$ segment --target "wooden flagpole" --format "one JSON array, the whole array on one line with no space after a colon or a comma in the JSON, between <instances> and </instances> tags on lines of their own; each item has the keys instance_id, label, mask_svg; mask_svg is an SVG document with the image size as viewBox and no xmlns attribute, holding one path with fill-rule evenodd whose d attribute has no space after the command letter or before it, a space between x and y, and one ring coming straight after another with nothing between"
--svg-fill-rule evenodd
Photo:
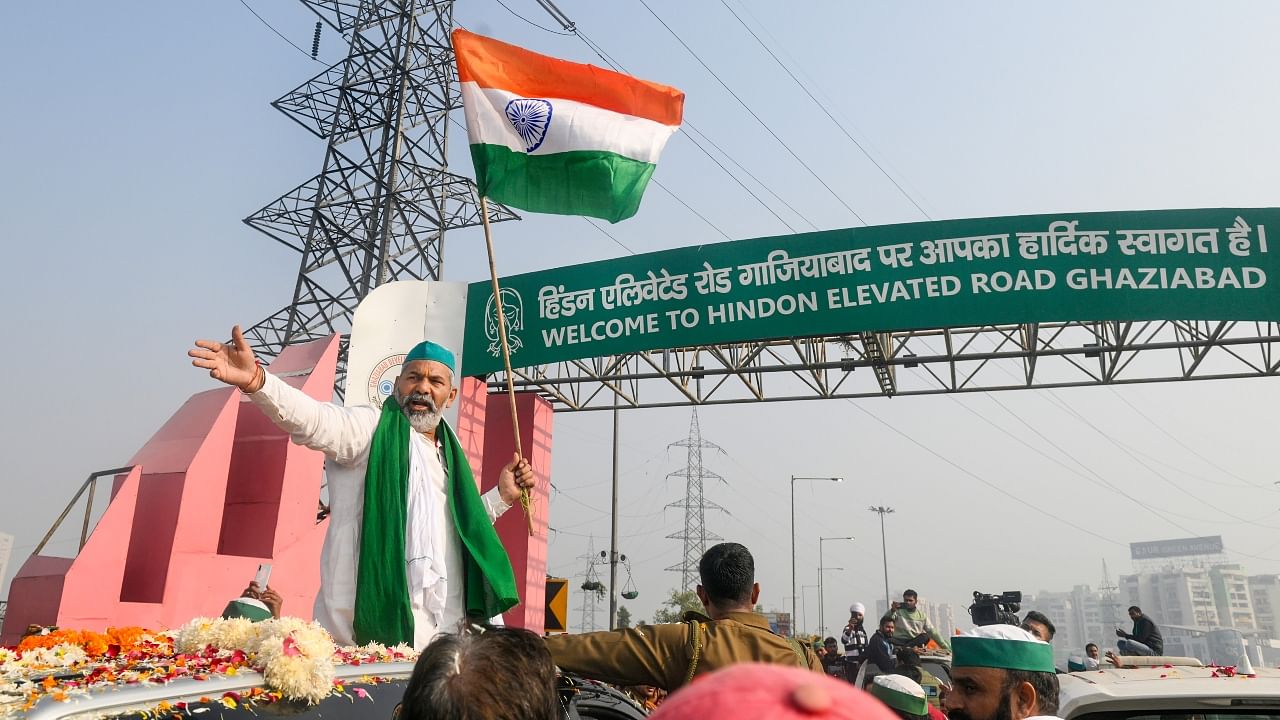
<instances>
[{"instance_id":1,"label":"wooden flagpole","mask_svg":"<svg viewBox=\"0 0 1280 720\"><path fill-rule=\"evenodd\" d=\"M480 209L485 238L502 354L514 436L515 448L518 455L523 459L522 445L520 436L518 416L506 323L496 268L487 201L485 195L480 196ZM520 503L525 514L529 536L534 536L532 500L527 488L520 487Z\"/></svg>"}]
</instances>

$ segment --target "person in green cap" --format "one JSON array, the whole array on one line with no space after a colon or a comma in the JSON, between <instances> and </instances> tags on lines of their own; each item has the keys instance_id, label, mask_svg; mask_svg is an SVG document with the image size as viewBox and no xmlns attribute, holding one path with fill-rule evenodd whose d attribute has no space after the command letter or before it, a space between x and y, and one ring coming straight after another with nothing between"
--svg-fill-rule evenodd
<instances>
[{"instance_id":1,"label":"person in green cap","mask_svg":"<svg viewBox=\"0 0 1280 720\"><path fill-rule=\"evenodd\" d=\"M1055 717L1058 710L1059 686L1055 668L1052 646L1040 640L1024 629L1010 625L991 625L976 628L971 634L953 637L952 686L945 699L945 709L949 720L1027 720L1031 718Z\"/></svg>"},{"instance_id":2,"label":"person in green cap","mask_svg":"<svg viewBox=\"0 0 1280 720\"><path fill-rule=\"evenodd\" d=\"M514 571L491 523L535 483L528 461L515 455L500 473L498 486L481 497L462 446L442 415L457 397L456 359L452 352L435 342L423 341L407 353L392 393L380 409L370 405L347 407L318 401L264 371L237 325L229 343L199 339L188 353L194 366L208 370L211 377L240 389L273 423L290 434L294 442L325 453L331 512L321 558L321 583L313 614L341 646L376 641L390 646L405 643L422 650L437 632L454 630L464 618L490 619L518 603Z\"/></svg>"},{"instance_id":3,"label":"person in green cap","mask_svg":"<svg viewBox=\"0 0 1280 720\"><path fill-rule=\"evenodd\" d=\"M868 689L869 693L882 702L902 720L926 720L930 717L929 706L925 691L920 684L903 675L895 674L877 675Z\"/></svg>"}]
</instances>

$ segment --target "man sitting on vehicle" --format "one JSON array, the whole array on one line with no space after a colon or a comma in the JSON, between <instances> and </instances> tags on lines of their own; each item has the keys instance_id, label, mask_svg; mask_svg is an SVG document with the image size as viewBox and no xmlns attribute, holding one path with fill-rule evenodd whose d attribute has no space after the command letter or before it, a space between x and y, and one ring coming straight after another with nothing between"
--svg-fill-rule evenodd
<instances>
[{"instance_id":1,"label":"man sitting on vehicle","mask_svg":"<svg viewBox=\"0 0 1280 720\"><path fill-rule=\"evenodd\" d=\"M1120 638L1117 642L1117 648L1121 655L1150 656L1163 655L1163 642L1161 633L1153 621L1142 613L1141 609L1137 606L1131 606L1127 611L1133 623L1133 633L1126 633L1118 627L1115 634Z\"/></svg>"},{"instance_id":2,"label":"man sitting on vehicle","mask_svg":"<svg viewBox=\"0 0 1280 720\"><path fill-rule=\"evenodd\" d=\"M1083 660L1086 670L1096 670L1100 668L1100 660L1101 660L1099 648L1095 643L1088 643L1085 647L1085 656Z\"/></svg>"},{"instance_id":3,"label":"man sitting on vehicle","mask_svg":"<svg viewBox=\"0 0 1280 720\"><path fill-rule=\"evenodd\" d=\"M950 650L949 642L931 623L928 617L918 606L918 593L914 590L908 589L903 592L902 603L895 602L892 606L892 615L895 623L894 641L896 645L924 647L932 639L941 649Z\"/></svg>"},{"instance_id":4,"label":"man sitting on vehicle","mask_svg":"<svg viewBox=\"0 0 1280 720\"><path fill-rule=\"evenodd\" d=\"M952 686L945 698L945 710L949 720L1025 720L1029 718L1052 717L1058 712L1059 688L1052 647L1021 628L1010 625L993 625L976 628L971 634L956 637L953 641Z\"/></svg>"},{"instance_id":5,"label":"man sitting on vehicle","mask_svg":"<svg viewBox=\"0 0 1280 720\"><path fill-rule=\"evenodd\" d=\"M522 629L500 627L478 632L437 635L419 657L405 691L398 718L404 720L557 720L562 716L556 689L556 671L546 646L536 634Z\"/></svg>"},{"instance_id":6,"label":"man sitting on vehicle","mask_svg":"<svg viewBox=\"0 0 1280 720\"><path fill-rule=\"evenodd\" d=\"M868 647L866 655L866 661L872 664L877 672L888 674L894 672L897 664L892 638L894 634L895 624L892 616L887 615L881 618L879 628L868 641Z\"/></svg>"},{"instance_id":7,"label":"man sitting on vehicle","mask_svg":"<svg viewBox=\"0 0 1280 720\"><path fill-rule=\"evenodd\" d=\"M748 549L739 543L720 543L708 549L699 562L700 583L695 590L706 610L706 615L689 611L682 622L545 638L546 645L559 668L616 685L649 685L673 691L700 675L741 662L761 662L799 667L822 672L822 665L810 649L792 638L784 638L772 633L767 618L753 611L761 589L754 579L754 561Z\"/></svg>"}]
</instances>

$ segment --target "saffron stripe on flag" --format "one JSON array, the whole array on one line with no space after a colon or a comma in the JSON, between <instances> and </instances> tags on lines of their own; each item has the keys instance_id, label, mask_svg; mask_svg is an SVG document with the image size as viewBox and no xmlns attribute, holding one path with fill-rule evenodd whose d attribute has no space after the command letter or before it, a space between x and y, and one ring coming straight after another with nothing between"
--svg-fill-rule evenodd
<instances>
[{"instance_id":1,"label":"saffron stripe on flag","mask_svg":"<svg viewBox=\"0 0 1280 720\"><path fill-rule=\"evenodd\" d=\"M498 145L472 144L470 148L477 174L477 182L492 200L534 212L585 215L615 223L636 214L645 188L656 166L607 152L589 151L562 152L550 155L530 155Z\"/></svg>"},{"instance_id":2,"label":"saffron stripe on flag","mask_svg":"<svg viewBox=\"0 0 1280 720\"><path fill-rule=\"evenodd\" d=\"M522 97L509 91L479 87L473 82L463 82L461 88L470 143L503 145L515 151L538 155L581 150L612 152L631 159L649 163L656 163L665 144L677 128L642 118L620 114L578 102L556 98L539 98L550 102L552 115L534 150L528 150L529 144L516 130L506 113L507 104Z\"/></svg>"},{"instance_id":3,"label":"saffron stripe on flag","mask_svg":"<svg viewBox=\"0 0 1280 720\"><path fill-rule=\"evenodd\" d=\"M662 125L677 126L681 123L684 94L678 89L589 65L553 58L456 28L452 34L460 82L476 82L479 87L501 89L526 98L543 98L552 97L571 100L632 116L646 118Z\"/></svg>"}]
</instances>

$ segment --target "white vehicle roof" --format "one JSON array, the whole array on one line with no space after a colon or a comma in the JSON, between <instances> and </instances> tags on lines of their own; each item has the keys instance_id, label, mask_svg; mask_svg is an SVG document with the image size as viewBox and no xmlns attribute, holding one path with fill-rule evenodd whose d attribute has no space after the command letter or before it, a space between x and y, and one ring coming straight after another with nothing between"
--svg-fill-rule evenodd
<instances>
[{"instance_id":1,"label":"white vehicle roof","mask_svg":"<svg viewBox=\"0 0 1280 720\"><path fill-rule=\"evenodd\" d=\"M1097 712L1178 710L1204 713L1213 710L1280 709L1280 669L1257 668L1255 677L1231 676L1221 668L1203 667L1196 662L1196 666L1175 665L1166 667L1116 668L1060 674L1060 717L1069 720Z\"/></svg>"}]
</instances>

